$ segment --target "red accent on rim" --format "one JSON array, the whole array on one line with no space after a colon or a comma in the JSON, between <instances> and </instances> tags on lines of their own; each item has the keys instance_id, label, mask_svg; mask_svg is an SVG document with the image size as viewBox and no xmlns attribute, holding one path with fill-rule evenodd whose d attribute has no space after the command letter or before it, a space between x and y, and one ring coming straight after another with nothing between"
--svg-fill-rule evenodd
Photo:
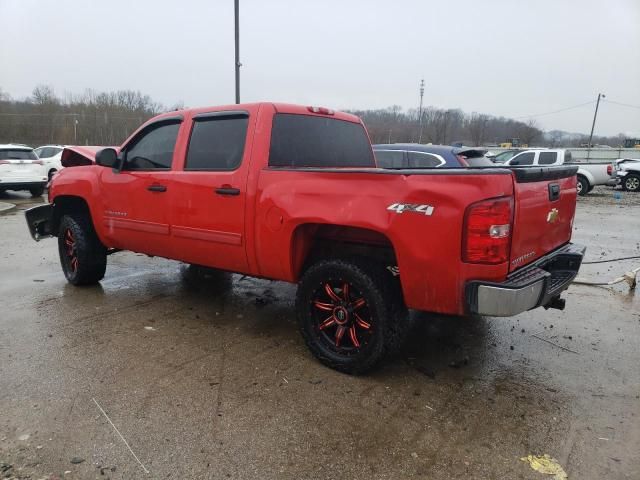
<instances>
[{"instance_id":1,"label":"red accent on rim","mask_svg":"<svg viewBox=\"0 0 640 480\"><path fill-rule=\"evenodd\" d=\"M324 287L324 288L326 292L333 301L337 302L341 302L341 300L336 294L333 290L333 289L327 282Z\"/></svg>"},{"instance_id":2,"label":"red accent on rim","mask_svg":"<svg viewBox=\"0 0 640 480\"><path fill-rule=\"evenodd\" d=\"M357 336L355 325L352 325L349 330L350 337L354 347L359 348L360 346Z\"/></svg>"},{"instance_id":3,"label":"red accent on rim","mask_svg":"<svg viewBox=\"0 0 640 480\"><path fill-rule=\"evenodd\" d=\"M70 267L73 272L76 272L78 268L78 259L76 250L75 246L76 244L74 236L72 231L68 228L65 232L64 239L66 250L66 254L69 260Z\"/></svg>"},{"instance_id":4,"label":"red accent on rim","mask_svg":"<svg viewBox=\"0 0 640 480\"><path fill-rule=\"evenodd\" d=\"M356 322L360 327L365 329L368 330L371 328L371 325L367 322L362 319L357 313L354 313L354 314L356 321Z\"/></svg>"},{"instance_id":5,"label":"red accent on rim","mask_svg":"<svg viewBox=\"0 0 640 480\"><path fill-rule=\"evenodd\" d=\"M362 298L360 298L351 303L352 308L355 310L360 308L366 304L366 301Z\"/></svg>"},{"instance_id":6,"label":"red accent on rim","mask_svg":"<svg viewBox=\"0 0 640 480\"><path fill-rule=\"evenodd\" d=\"M336 347L340 347L339 346L346 329L344 326L340 325L337 329L335 339L335 343Z\"/></svg>"},{"instance_id":7,"label":"red accent on rim","mask_svg":"<svg viewBox=\"0 0 640 480\"><path fill-rule=\"evenodd\" d=\"M356 313L356 310L367 308L367 302L361 295L350 283L342 281L340 287L335 289L330 282L323 283L316 292L316 298L311 301L312 311L317 319L317 331L324 339L332 344L337 348L348 350L359 349L368 342L362 335L369 338L372 327L370 321L363 320L363 312ZM331 312L330 317L323 317L321 312ZM348 336L348 340L345 344L345 336ZM352 297L357 297L354 301Z\"/></svg>"},{"instance_id":8,"label":"red accent on rim","mask_svg":"<svg viewBox=\"0 0 640 480\"><path fill-rule=\"evenodd\" d=\"M333 311L335 307L334 306L333 304L316 301L313 302L313 303L315 307L321 310L329 311Z\"/></svg>"}]
</instances>

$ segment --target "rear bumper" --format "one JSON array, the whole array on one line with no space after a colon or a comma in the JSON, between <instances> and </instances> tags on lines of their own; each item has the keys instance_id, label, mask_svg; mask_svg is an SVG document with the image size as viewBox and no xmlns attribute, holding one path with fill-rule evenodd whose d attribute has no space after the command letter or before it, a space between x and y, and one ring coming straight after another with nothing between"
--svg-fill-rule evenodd
<instances>
[{"instance_id":1,"label":"rear bumper","mask_svg":"<svg viewBox=\"0 0 640 480\"><path fill-rule=\"evenodd\" d=\"M53 235L51 229L53 221L53 206L50 204L45 204L26 210L25 214L26 221L31 235L34 240L38 241L43 238L49 237Z\"/></svg>"},{"instance_id":2,"label":"rear bumper","mask_svg":"<svg viewBox=\"0 0 640 480\"><path fill-rule=\"evenodd\" d=\"M580 245L570 243L545 256L528 266L522 268L508 276L506 282L498 283L479 281L472 281L467 284L466 291L467 308L470 313L493 316L512 316L540 306L548 306L556 302L561 294L570 284L576 276L580 267L586 248Z\"/></svg>"},{"instance_id":3,"label":"rear bumper","mask_svg":"<svg viewBox=\"0 0 640 480\"><path fill-rule=\"evenodd\" d=\"M38 182L30 181L21 182L11 181L0 181L0 189L5 190L15 190L13 191L22 190L28 190L34 188L46 187L47 181L36 181Z\"/></svg>"}]
</instances>

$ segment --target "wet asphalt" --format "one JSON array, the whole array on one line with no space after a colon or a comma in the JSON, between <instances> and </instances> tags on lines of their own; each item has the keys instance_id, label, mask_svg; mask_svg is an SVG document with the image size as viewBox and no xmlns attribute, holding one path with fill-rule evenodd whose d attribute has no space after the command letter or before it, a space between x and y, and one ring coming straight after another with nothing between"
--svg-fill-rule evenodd
<instances>
[{"instance_id":1,"label":"wet asphalt","mask_svg":"<svg viewBox=\"0 0 640 480\"><path fill-rule=\"evenodd\" d=\"M215 272L203 272L172 261L124 252L110 256L106 276L98 287L77 288L67 284L58 265L56 240L31 241L22 211L42 200L10 193L0 196L0 201L15 203L18 208L0 217L0 478L44 478L379 479L528 479L545 478L519 459L528 454L549 454L557 459L572 479L640 479L640 294L623 285L608 288L573 285L565 295L568 304L564 311L538 309L508 319L448 317L417 313L417 327L400 356L369 376L351 377L322 367L307 351L296 329L292 285ZM611 189L598 187L589 197L580 198L573 240L588 245L587 261L640 254L640 195L627 194L616 200ZM582 266L581 278L607 281L640 264L640 260Z\"/></svg>"}]
</instances>

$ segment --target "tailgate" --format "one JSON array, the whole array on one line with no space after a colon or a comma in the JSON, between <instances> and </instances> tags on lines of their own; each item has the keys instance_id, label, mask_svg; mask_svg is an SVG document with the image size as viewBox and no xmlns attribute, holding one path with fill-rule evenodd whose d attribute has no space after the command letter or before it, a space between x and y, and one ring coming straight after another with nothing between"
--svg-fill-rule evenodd
<instances>
[{"instance_id":1,"label":"tailgate","mask_svg":"<svg viewBox=\"0 0 640 480\"><path fill-rule=\"evenodd\" d=\"M568 242L571 236L577 196L576 183L577 166L559 166L557 167L513 167L514 177L515 209L510 259L510 271L514 270L530 263Z\"/></svg>"}]
</instances>

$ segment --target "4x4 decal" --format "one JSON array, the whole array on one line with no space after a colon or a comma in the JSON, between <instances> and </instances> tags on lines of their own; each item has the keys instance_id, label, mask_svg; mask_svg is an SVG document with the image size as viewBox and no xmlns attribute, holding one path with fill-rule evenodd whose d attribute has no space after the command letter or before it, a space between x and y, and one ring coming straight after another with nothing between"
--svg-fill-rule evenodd
<instances>
[{"instance_id":1,"label":"4x4 decal","mask_svg":"<svg viewBox=\"0 0 640 480\"><path fill-rule=\"evenodd\" d=\"M388 210L393 211L399 214L406 212L411 212L431 216L434 211L434 207L430 205L426 204L411 204L395 203L386 208Z\"/></svg>"}]
</instances>

